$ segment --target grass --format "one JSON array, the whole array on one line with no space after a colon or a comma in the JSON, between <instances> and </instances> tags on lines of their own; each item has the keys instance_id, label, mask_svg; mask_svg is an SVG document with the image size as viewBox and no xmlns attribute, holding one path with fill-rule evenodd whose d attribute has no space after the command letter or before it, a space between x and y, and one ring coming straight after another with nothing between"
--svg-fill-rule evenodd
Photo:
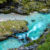
<instances>
[{"instance_id":1,"label":"grass","mask_svg":"<svg viewBox=\"0 0 50 50\"><path fill-rule=\"evenodd\" d=\"M16 2L17 4L17 2L23 6L23 8L22 9L26 12L24 13L29 14L31 12L35 11L39 11L43 9L48 8L45 4L46 3L41 2L37 1L39 2L35 1L32 0L32 1L27 0L29 1L25 0L22 0L21 2L18 0L14 0L14 2Z\"/></svg>"},{"instance_id":2,"label":"grass","mask_svg":"<svg viewBox=\"0 0 50 50\"><path fill-rule=\"evenodd\" d=\"M50 31L49 31L45 38L46 38L44 43L43 44L38 46L37 49L38 50L50 50Z\"/></svg>"}]
</instances>

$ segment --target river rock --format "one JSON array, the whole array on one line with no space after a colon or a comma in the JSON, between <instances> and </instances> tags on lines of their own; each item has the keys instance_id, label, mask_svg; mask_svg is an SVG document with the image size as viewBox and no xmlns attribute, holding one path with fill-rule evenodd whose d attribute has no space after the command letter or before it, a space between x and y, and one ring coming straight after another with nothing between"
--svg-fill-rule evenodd
<instances>
[{"instance_id":1,"label":"river rock","mask_svg":"<svg viewBox=\"0 0 50 50\"><path fill-rule=\"evenodd\" d=\"M0 22L0 40L3 40L9 37L13 37L11 36L19 33L27 32L28 30L27 26L27 22L22 20L20 21L16 20L18 21L8 21Z\"/></svg>"},{"instance_id":2,"label":"river rock","mask_svg":"<svg viewBox=\"0 0 50 50\"><path fill-rule=\"evenodd\" d=\"M43 9L38 12L45 13L50 13L50 9Z\"/></svg>"},{"instance_id":3,"label":"river rock","mask_svg":"<svg viewBox=\"0 0 50 50\"><path fill-rule=\"evenodd\" d=\"M7 49L10 50L19 50L17 48L13 48L11 49Z\"/></svg>"},{"instance_id":4,"label":"river rock","mask_svg":"<svg viewBox=\"0 0 50 50\"><path fill-rule=\"evenodd\" d=\"M30 21L35 22L35 20L32 20Z\"/></svg>"},{"instance_id":5,"label":"river rock","mask_svg":"<svg viewBox=\"0 0 50 50\"><path fill-rule=\"evenodd\" d=\"M8 37L2 36L0 36L0 41L6 40L7 38Z\"/></svg>"},{"instance_id":6,"label":"river rock","mask_svg":"<svg viewBox=\"0 0 50 50\"><path fill-rule=\"evenodd\" d=\"M24 9L23 11L23 6L22 5L20 6L19 4L18 8L16 8L13 10L20 14L25 14L26 13Z\"/></svg>"}]
</instances>

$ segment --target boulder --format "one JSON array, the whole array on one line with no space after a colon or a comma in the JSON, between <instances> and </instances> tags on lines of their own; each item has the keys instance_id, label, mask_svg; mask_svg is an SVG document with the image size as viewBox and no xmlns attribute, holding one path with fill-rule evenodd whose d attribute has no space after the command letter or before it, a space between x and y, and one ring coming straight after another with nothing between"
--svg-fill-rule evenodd
<instances>
[{"instance_id":1,"label":"boulder","mask_svg":"<svg viewBox=\"0 0 50 50\"><path fill-rule=\"evenodd\" d=\"M8 21L0 22L0 40L3 40L9 37L14 37L11 35L14 35L20 33L27 32L28 30L27 26L27 22L22 20L20 21Z\"/></svg>"},{"instance_id":2,"label":"boulder","mask_svg":"<svg viewBox=\"0 0 50 50\"><path fill-rule=\"evenodd\" d=\"M13 48L11 49L7 49L10 50L19 50L17 48Z\"/></svg>"}]
</instances>

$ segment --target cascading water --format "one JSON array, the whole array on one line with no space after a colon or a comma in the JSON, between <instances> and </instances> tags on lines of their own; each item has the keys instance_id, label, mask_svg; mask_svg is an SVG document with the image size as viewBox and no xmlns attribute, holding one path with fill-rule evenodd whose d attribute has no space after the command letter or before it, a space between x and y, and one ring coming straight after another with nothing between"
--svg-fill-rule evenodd
<instances>
[{"instance_id":1,"label":"cascading water","mask_svg":"<svg viewBox=\"0 0 50 50\"><path fill-rule=\"evenodd\" d=\"M28 27L30 27L31 24L32 26L32 28L28 31L27 35L31 40L35 40L39 38L42 33L43 35L44 30L48 27L47 26L50 22L50 14L45 14L35 13L31 15L29 15L31 16L27 18L29 19L25 21L28 21L29 25ZM33 19L33 20L37 20L34 22L29 22ZM33 23L34 23L34 24L33 25Z\"/></svg>"},{"instance_id":2,"label":"cascading water","mask_svg":"<svg viewBox=\"0 0 50 50\"><path fill-rule=\"evenodd\" d=\"M12 21L12 17L14 21L15 19L18 20L16 19L25 20L28 22L28 28L29 28L28 32L20 33L16 34L17 37L18 35L18 40L12 38L12 41L11 38L5 41L1 42L0 43L0 50L5 50L8 48L18 48L24 43L17 41L20 39L24 39L25 43L26 41L26 37L25 39L27 33L27 38L28 36L31 40L35 40L40 37L41 33L42 35L45 29L46 29L48 24L50 24L50 13L48 14L35 13L32 13L32 14L25 17L23 15L23 19L21 15L20 17L22 18L17 18L20 16L18 15L14 14L16 15L12 14L14 15L10 14L6 14L8 15L1 14L0 17L1 15L0 19L4 20L5 18L6 20L11 19ZM3 18L2 19L2 17L3 17ZM7 18L6 19L6 17L7 17ZM33 21L32 22L32 20L33 20ZM35 20L35 21L34 22L34 20ZM12 46L12 44L13 44L13 45ZM4 48L5 49L3 49L3 48Z\"/></svg>"},{"instance_id":3,"label":"cascading water","mask_svg":"<svg viewBox=\"0 0 50 50\"><path fill-rule=\"evenodd\" d=\"M34 37L34 34L37 34L38 33L40 36L44 29L46 28L46 26L45 23L40 22L34 25L33 28L27 34L28 37L30 37L32 40L36 40L39 36L36 37ZM39 30L37 31L37 30ZM41 33L40 32L41 32ZM32 34L32 35L31 35ZM30 36L31 36L31 37Z\"/></svg>"}]
</instances>

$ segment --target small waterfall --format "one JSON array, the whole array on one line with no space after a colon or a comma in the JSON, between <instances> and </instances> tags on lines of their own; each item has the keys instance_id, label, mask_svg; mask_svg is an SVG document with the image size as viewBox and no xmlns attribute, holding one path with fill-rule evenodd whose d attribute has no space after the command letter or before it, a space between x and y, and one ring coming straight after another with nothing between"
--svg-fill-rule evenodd
<instances>
[{"instance_id":1,"label":"small waterfall","mask_svg":"<svg viewBox=\"0 0 50 50\"><path fill-rule=\"evenodd\" d=\"M41 31L45 30L46 26L46 23L42 22L38 22L40 23L35 24L31 30L27 33L27 38L33 31L34 34L39 33ZM33 39L33 37L30 38ZM38 30L38 31L37 32L37 30ZM35 32L36 32L37 33L35 33ZM36 39L37 39L37 38L36 37Z\"/></svg>"},{"instance_id":2,"label":"small waterfall","mask_svg":"<svg viewBox=\"0 0 50 50\"><path fill-rule=\"evenodd\" d=\"M27 34L27 37L33 30L32 28Z\"/></svg>"}]
</instances>

